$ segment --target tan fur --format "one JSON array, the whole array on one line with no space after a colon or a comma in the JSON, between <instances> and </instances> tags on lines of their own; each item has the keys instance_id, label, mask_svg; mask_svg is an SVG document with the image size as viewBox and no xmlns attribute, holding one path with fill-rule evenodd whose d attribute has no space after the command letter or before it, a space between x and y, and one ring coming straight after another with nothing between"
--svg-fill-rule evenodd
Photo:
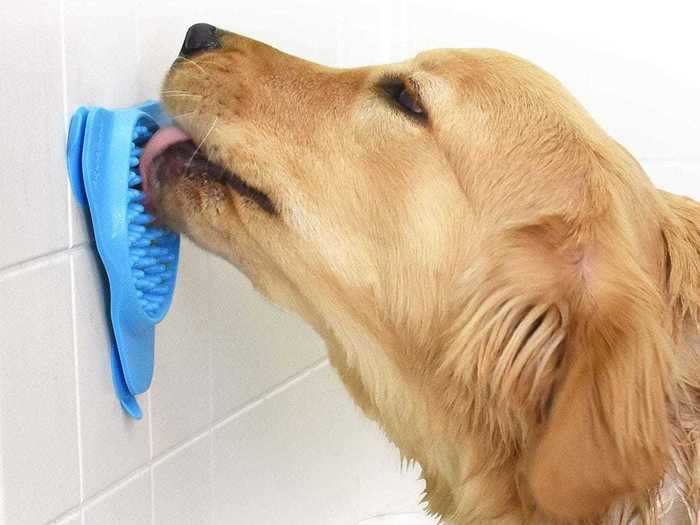
<instances>
[{"instance_id":1,"label":"tan fur","mask_svg":"<svg viewBox=\"0 0 700 525\"><path fill-rule=\"evenodd\" d=\"M422 466L429 510L449 523L619 523L636 517L647 523L660 523L671 500L685 502L694 522L699 504L696 437L700 365L697 342L700 288L700 205L654 189L636 161L603 131L555 79L520 58L492 50L446 50L426 52L402 64L350 70L332 69L306 62L244 37L227 33L222 48L176 64L164 83L163 102L209 157L270 197L280 213L273 216L228 188L205 177L183 176L162 180L154 202L164 220L237 265L272 300L302 315L327 341L331 360L353 398L410 460ZM377 84L386 73L403 79L425 110L424 120L409 117L378 93Z\"/></svg>"}]
</instances>

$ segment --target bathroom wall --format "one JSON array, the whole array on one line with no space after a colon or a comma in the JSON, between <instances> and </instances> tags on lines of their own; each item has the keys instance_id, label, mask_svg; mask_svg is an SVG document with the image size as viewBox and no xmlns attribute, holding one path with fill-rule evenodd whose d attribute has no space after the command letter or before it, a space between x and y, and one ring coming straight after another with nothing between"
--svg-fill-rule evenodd
<instances>
[{"instance_id":1,"label":"bathroom wall","mask_svg":"<svg viewBox=\"0 0 700 525\"><path fill-rule=\"evenodd\" d=\"M327 0L181 1L26 0L2 3L0 73L1 200L0 214L0 523L11 525L51 523L94 525L155 524L424 525L433 522L420 514L418 470L401 468L398 453L350 402L327 363L322 342L299 321L262 301L243 277L226 264L184 242L177 293L171 313L158 330L156 371L153 388L143 399L146 415L138 423L125 418L113 395L109 369L107 327L99 272L82 213L73 203L66 180L63 153L67 120L78 104L131 105L156 95L160 78L176 54L189 23L205 21L253 36L310 59L341 66L397 60L429 47L498 47L523 55L556 74L608 130L638 157L658 185L700 199L700 120L697 16L686 3L667 2L653 10L633 2L546 3L507 1L474 2L405 0L335 2Z\"/></svg>"}]
</instances>

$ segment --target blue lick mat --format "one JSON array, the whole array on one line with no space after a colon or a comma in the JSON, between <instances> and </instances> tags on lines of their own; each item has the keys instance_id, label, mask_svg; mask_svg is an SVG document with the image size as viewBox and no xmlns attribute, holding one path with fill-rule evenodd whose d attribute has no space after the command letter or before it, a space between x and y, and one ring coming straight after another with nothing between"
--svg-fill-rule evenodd
<instances>
[{"instance_id":1,"label":"blue lick mat","mask_svg":"<svg viewBox=\"0 0 700 525\"><path fill-rule=\"evenodd\" d=\"M144 210L139 161L145 144L159 127L170 122L157 102L148 102L134 108L114 110L81 107L74 113L70 125L67 147L68 171L75 197L80 204L88 207L97 249L108 277L110 313L113 337L111 355L113 384L122 406L130 416L140 420L142 413L135 396L147 391L153 377L155 325L163 319L169 308L174 290L179 251L179 236L154 223L154 218Z\"/></svg>"}]
</instances>

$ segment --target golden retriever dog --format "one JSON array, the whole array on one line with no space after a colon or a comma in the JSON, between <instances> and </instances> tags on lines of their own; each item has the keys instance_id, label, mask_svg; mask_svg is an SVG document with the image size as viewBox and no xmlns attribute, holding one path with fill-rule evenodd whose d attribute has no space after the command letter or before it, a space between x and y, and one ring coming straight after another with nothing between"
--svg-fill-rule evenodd
<instances>
[{"instance_id":1,"label":"golden retriever dog","mask_svg":"<svg viewBox=\"0 0 700 525\"><path fill-rule=\"evenodd\" d=\"M504 52L482 49L429 51L395 65L338 70L296 58L259 42L200 23L189 30L182 51L163 83L162 100L178 126L160 131L142 165L149 205L164 223L235 264L270 301L300 314L326 340L332 365L363 412L378 423L405 458L422 466L428 510L448 524L470 524L675 522L672 513L694 523L699 505L698 445L700 374L697 339L700 301L700 204L656 189L631 154L604 132L557 80L530 63Z\"/></svg>"}]
</instances>

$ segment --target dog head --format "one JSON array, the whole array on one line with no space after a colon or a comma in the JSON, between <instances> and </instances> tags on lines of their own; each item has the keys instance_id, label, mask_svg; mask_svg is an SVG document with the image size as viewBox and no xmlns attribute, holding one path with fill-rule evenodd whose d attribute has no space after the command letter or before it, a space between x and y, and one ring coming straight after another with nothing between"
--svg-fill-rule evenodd
<instances>
[{"instance_id":1,"label":"dog head","mask_svg":"<svg viewBox=\"0 0 700 525\"><path fill-rule=\"evenodd\" d=\"M641 498L662 479L671 451L668 406L673 404L673 329L695 301L682 284L698 260L689 240L695 234L697 213L691 205L682 221L669 199L655 190L632 157L603 131L556 80L518 57L491 50L443 50L426 52L399 64L355 69L331 69L290 56L257 41L211 28L209 40L177 59L164 82L162 96L166 108L191 139L170 146L156 156L148 183L149 200L163 221L236 264L268 298L300 313L322 333L355 333L378 341L406 384L417 386L455 445L469 439L483 451L480 469L498 469L511 464L519 500L561 520L593 517L621 498Z\"/></svg>"}]
</instances>

